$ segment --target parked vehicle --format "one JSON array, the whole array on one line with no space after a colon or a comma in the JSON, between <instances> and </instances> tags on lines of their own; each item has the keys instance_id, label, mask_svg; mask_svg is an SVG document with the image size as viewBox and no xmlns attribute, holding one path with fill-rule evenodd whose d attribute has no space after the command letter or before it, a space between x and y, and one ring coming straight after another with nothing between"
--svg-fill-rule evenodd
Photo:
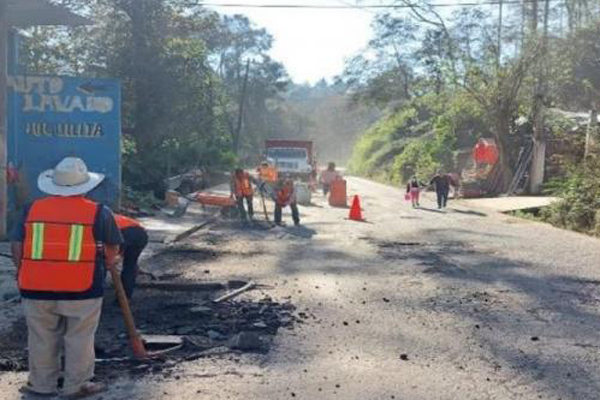
<instances>
[{"instance_id":1,"label":"parked vehicle","mask_svg":"<svg viewBox=\"0 0 600 400\"><path fill-rule=\"evenodd\" d=\"M294 178L300 179L304 181L309 181L311 177L314 177L316 161L313 149L313 141L307 141L280 139L275 139L271 140L266 140L265 144L267 161L276 167L279 173L287 174Z\"/></svg>"}]
</instances>

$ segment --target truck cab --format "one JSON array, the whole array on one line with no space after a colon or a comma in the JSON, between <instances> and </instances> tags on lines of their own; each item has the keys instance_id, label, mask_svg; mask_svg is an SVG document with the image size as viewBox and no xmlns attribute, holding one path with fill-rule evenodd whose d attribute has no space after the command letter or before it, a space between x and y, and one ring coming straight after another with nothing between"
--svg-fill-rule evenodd
<instances>
[{"instance_id":1,"label":"truck cab","mask_svg":"<svg viewBox=\"0 0 600 400\"><path fill-rule=\"evenodd\" d=\"M312 142L306 141L280 140L266 140L266 158L268 163L276 167L279 173L287 174L293 177L308 181L313 171L312 155Z\"/></svg>"},{"instance_id":2,"label":"truck cab","mask_svg":"<svg viewBox=\"0 0 600 400\"><path fill-rule=\"evenodd\" d=\"M309 162L307 150L302 148L269 148L267 151L267 158L268 162L276 167L279 172L295 174L295 173L302 174L311 173L312 168Z\"/></svg>"}]
</instances>

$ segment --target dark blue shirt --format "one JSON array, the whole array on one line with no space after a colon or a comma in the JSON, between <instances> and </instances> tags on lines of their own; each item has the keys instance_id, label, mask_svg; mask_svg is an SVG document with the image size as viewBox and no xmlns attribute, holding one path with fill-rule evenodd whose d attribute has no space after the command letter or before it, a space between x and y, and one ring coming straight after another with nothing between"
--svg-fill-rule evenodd
<instances>
[{"instance_id":1,"label":"dark blue shirt","mask_svg":"<svg viewBox=\"0 0 600 400\"><path fill-rule=\"evenodd\" d=\"M104 255L99 252L96 257L96 265L92 287L87 292L79 293L43 292L21 290L21 297L36 300L82 300L102 297L104 294L104 283L106 276L105 260ZM123 243L123 238L116 224L112 211L107 206L99 205L93 228L94 237L95 241L108 245L119 245ZM24 242L25 238L25 224L29 210L31 206L27 206L22 213L13 230L10 235L10 240L14 242Z\"/></svg>"}]
</instances>

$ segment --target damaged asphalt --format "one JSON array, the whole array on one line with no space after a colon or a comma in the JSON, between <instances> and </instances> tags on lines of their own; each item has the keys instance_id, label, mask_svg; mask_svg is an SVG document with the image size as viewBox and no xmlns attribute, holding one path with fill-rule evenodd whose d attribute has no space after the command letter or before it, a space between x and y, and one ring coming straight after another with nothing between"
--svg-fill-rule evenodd
<instances>
[{"instance_id":1,"label":"damaged asphalt","mask_svg":"<svg viewBox=\"0 0 600 400\"><path fill-rule=\"evenodd\" d=\"M414 210L403 201L403 191L360 179L349 179L349 194L360 194L367 223L346 221L347 209L330 209L319 194L315 200L317 207L300 207L303 228L243 229L231 222L217 223L187 238L175 251L152 256L143 267L158 278L147 282L205 282L254 281L260 286L220 306L209 302L218 293L174 292L146 289L135 294L134 312L144 333L188 336L179 356L174 354L157 363L124 364L111 374L115 364L98 363L99 375L109 377L111 391L101 396L103 400L142 399L320 399L509 400L516 399L593 400L600 394L600 270L600 241L581 235L452 202L446 211ZM107 359L122 354L122 327L118 326L117 310L107 297L105 318L114 318L114 331L107 330L97 341ZM20 399L17 389L27 379L24 372L0 372L0 387L7 400ZM20 338L2 323L2 345ZM268 344L259 351L236 348L241 342ZM18 304L2 311L2 317L16 319ZM423 205L430 208L433 199L426 198Z\"/></svg>"}]
</instances>

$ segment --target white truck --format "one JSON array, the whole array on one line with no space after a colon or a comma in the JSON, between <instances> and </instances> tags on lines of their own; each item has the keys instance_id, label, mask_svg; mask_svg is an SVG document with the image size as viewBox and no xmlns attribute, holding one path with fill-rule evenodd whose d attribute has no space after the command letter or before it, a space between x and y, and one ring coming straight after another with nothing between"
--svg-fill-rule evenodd
<instances>
[{"instance_id":1,"label":"white truck","mask_svg":"<svg viewBox=\"0 0 600 400\"><path fill-rule=\"evenodd\" d=\"M308 182L315 172L314 165L313 142L307 141L280 139L272 139L265 142L267 160L270 164L275 166L280 174L286 174L294 178L298 178L303 181Z\"/></svg>"}]
</instances>

